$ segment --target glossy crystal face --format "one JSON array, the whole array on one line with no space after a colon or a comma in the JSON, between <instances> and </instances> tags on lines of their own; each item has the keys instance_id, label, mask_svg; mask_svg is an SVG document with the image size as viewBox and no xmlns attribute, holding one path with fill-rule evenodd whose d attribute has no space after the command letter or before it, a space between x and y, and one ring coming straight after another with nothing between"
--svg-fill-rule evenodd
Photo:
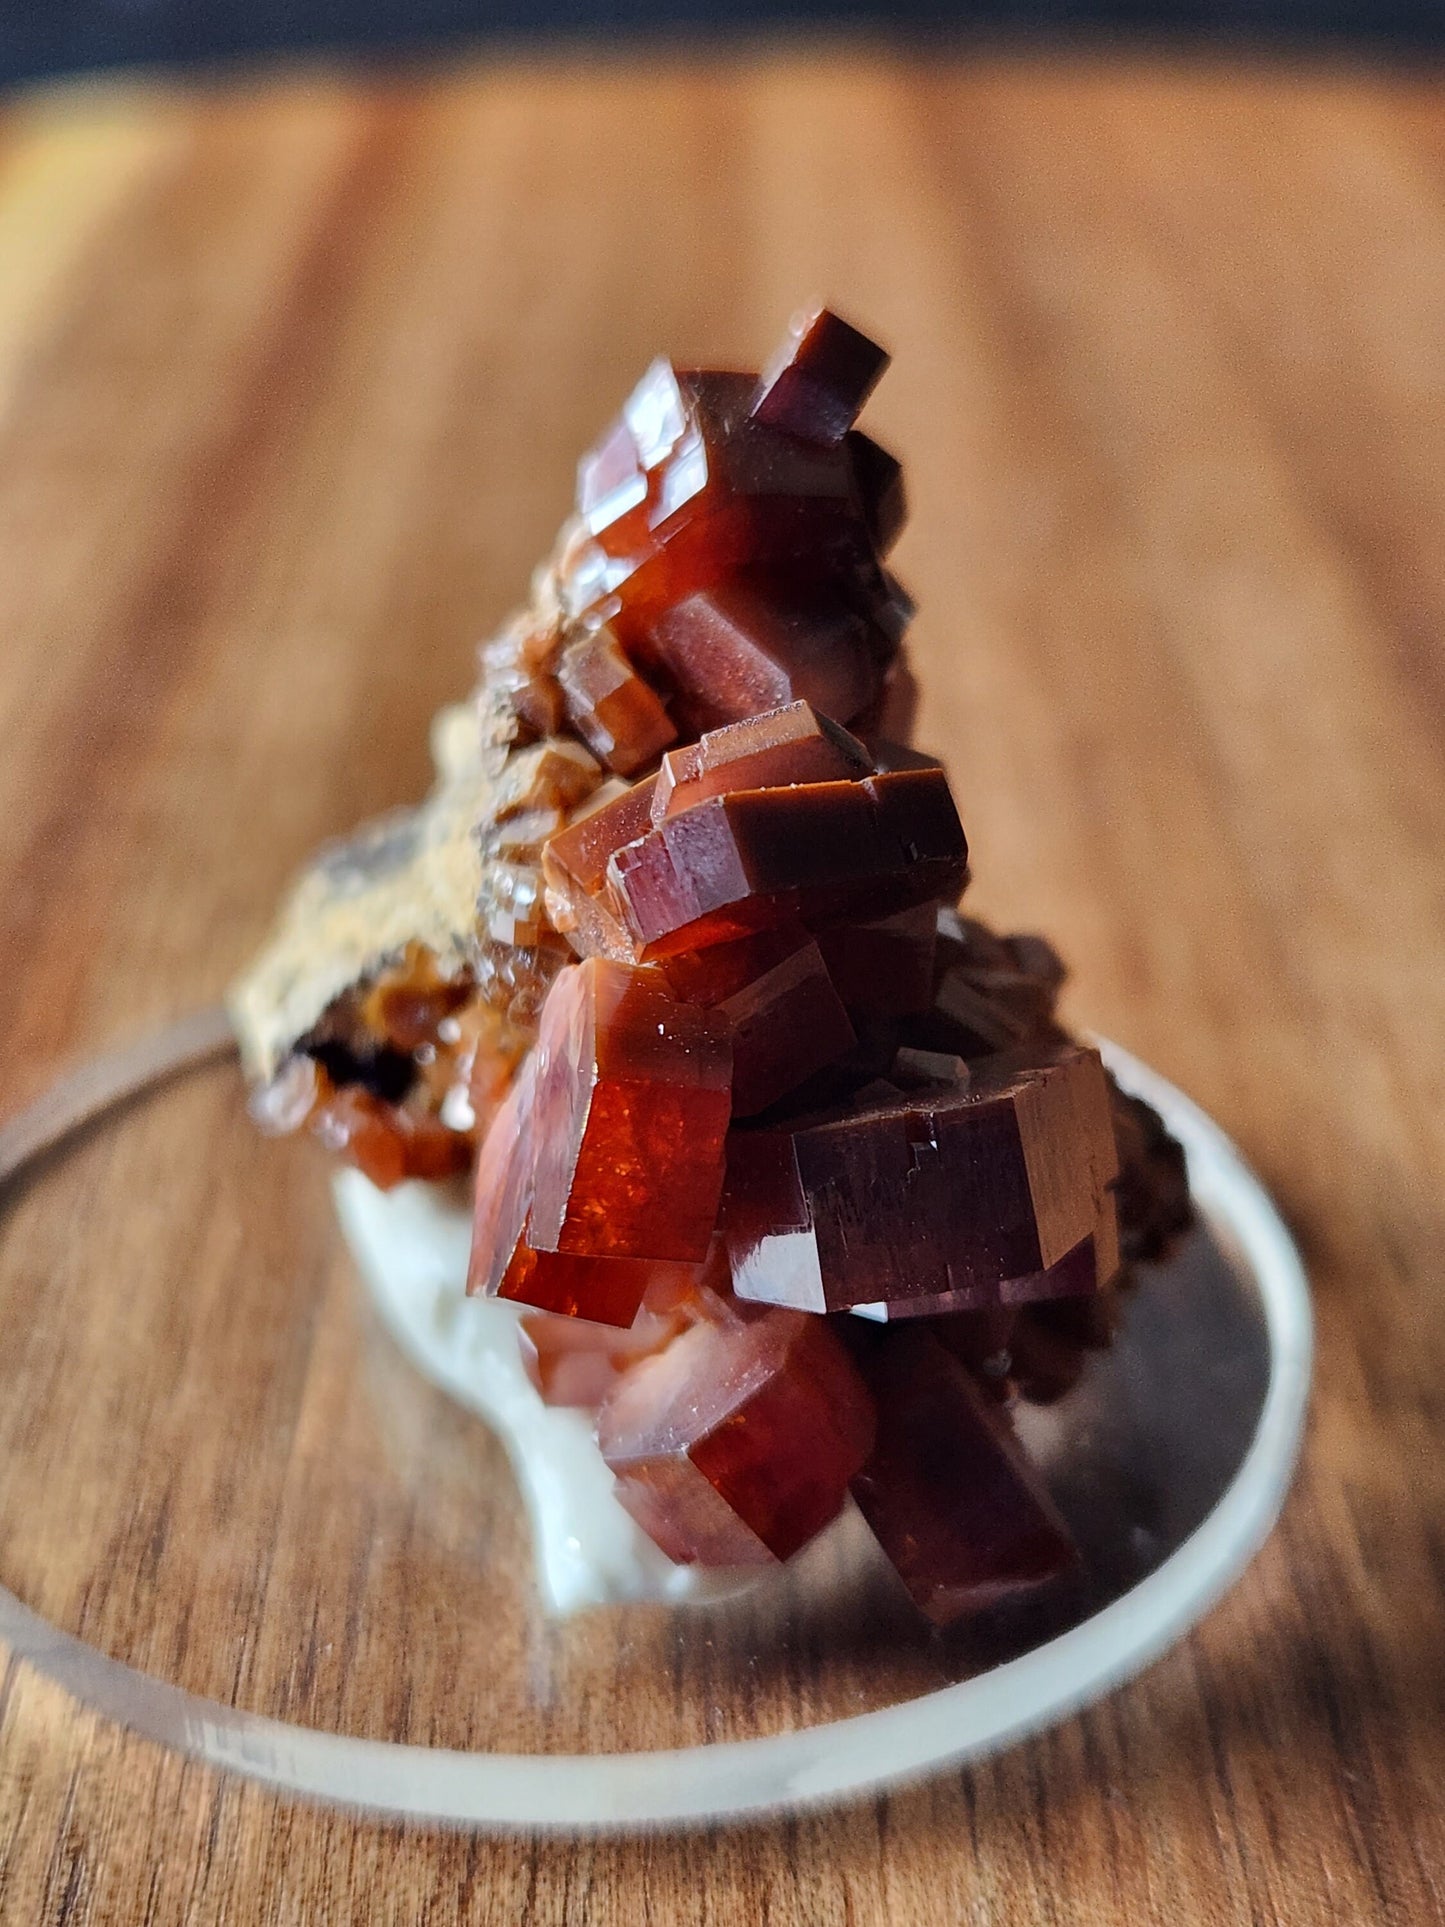
<instances>
[{"instance_id":1,"label":"glossy crystal face","mask_svg":"<svg viewBox=\"0 0 1445 1927\"><path fill-rule=\"evenodd\" d=\"M987 1058L949 1080L910 1090L883 1081L821 1116L739 1134L733 1148L724 1221L735 1288L742 1297L823 1312L865 1307L881 1316L969 1310L1096 1291L1118 1270L1111 1186L1117 1166L1107 1085L1096 1052L1067 1045L1041 1061L1023 1062L1006 1055Z\"/></svg>"},{"instance_id":2,"label":"glossy crystal face","mask_svg":"<svg viewBox=\"0 0 1445 1927\"><path fill-rule=\"evenodd\" d=\"M716 1224L731 1107L732 1043L726 1019L672 997L658 973L595 957L563 970L548 997L536 1050L535 1150L531 1236L539 1248L599 1257L701 1261L706 1258Z\"/></svg>"},{"instance_id":3,"label":"glossy crystal face","mask_svg":"<svg viewBox=\"0 0 1445 1927\"><path fill-rule=\"evenodd\" d=\"M604 1459L617 1477L620 1500L676 1562L723 1566L764 1563L790 1557L836 1516L873 1445L873 1402L838 1335L823 1321L776 1309L760 1314L701 1321L620 1377L598 1410L598 1440Z\"/></svg>"}]
</instances>

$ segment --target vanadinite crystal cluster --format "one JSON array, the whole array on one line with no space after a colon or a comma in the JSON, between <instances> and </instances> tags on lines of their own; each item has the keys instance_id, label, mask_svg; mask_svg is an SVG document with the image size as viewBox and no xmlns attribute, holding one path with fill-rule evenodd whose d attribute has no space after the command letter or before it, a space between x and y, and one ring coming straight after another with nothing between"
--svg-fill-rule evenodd
<instances>
[{"instance_id":1,"label":"vanadinite crystal cluster","mask_svg":"<svg viewBox=\"0 0 1445 1927\"><path fill-rule=\"evenodd\" d=\"M476 697L438 720L438 784L428 802L323 853L295 891L276 939L233 1000L266 1125L310 1128L379 1184L476 1172L470 1289L524 1306L518 1338L542 1399L591 1409L621 1503L673 1561L732 1567L787 1560L853 1501L922 1611L939 1624L1055 1576L1073 1557L1067 1532L1009 1422L1015 1400L1057 1398L1109 1336L1126 1267L1161 1256L1190 1219L1181 1155L1156 1118L1055 1020L1063 967L1041 938L997 935L956 909L969 876L966 838L942 766L907 746L909 685L898 654L912 605L885 562L905 516L900 466L854 425L887 357L826 310L801 317L761 375L651 368L579 470L576 507L523 608L483 650Z\"/></svg>"}]
</instances>

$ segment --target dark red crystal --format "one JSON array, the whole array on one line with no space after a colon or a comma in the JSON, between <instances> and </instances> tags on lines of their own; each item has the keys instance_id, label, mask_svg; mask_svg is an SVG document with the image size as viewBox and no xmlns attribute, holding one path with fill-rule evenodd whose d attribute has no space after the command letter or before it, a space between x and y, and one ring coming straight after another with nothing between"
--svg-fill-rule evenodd
<instances>
[{"instance_id":1,"label":"dark red crystal","mask_svg":"<svg viewBox=\"0 0 1445 1927\"><path fill-rule=\"evenodd\" d=\"M801 312L791 322L787 337L761 374L751 412L757 421L828 446L842 442L890 361L885 351L826 308Z\"/></svg>"},{"instance_id":2,"label":"dark red crystal","mask_svg":"<svg viewBox=\"0 0 1445 1927\"><path fill-rule=\"evenodd\" d=\"M1104 1284L1118 1268L1117 1234L1111 1190L1116 1164L1107 1088L1097 1053L1071 1045L1033 1062L998 1056L976 1064L966 1088L901 1092L887 1085L813 1119L733 1134L723 1218L735 1289L742 1298L828 1312L855 1306L925 1306L929 1312L978 1308Z\"/></svg>"},{"instance_id":3,"label":"dark red crystal","mask_svg":"<svg viewBox=\"0 0 1445 1927\"><path fill-rule=\"evenodd\" d=\"M878 693L892 646L883 628L834 593L801 590L785 579L759 573L754 579L734 578L678 599L653 620L649 646L671 685L677 710L693 730L707 730L801 700L832 716L852 718L866 708Z\"/></svg>"},{"instance_id":4,"label":"dark red crystal","mask_svg":"<svg viewBox=\"0 0 1445 1927\"><path fill-rule=\"evenodd\" d=\"M851 425L888 358L875 345L827 311L801 318L762 377L679 369L654 362L601 440L578 466L579 534L562 555L559 586L565 618L587 629L607 622L634 666L663 689L674 721L688 734L802 697L846 721L875 703L908 617L908 605L880 564L903 521L904 499L897 463Z\"/></svg>"},{"instance_id":5,"label":"dark red crystal","mask_svg":"<svg viewBox=\"0 0 1445 1927\"><path fill-rule=\"evenodd\" d=\"M733 941L662 959L657 967L675 996L715 1011L731 1028L733 1055L733 1113L736 1118L755 1115L852 1050L856 1041L853 1026L832 982L818 945L802 925L794 922Z\"/></svg>"},{"instance_id":6,"label":"dark red crystal","mask_svg":"<svg viewBox=\"0 0 1445 1927\"><path fill-rule=\"evenodd\" d=\"M1029 1462L1002 1413L962 1363L921 1326L860 1339L855 1356L876 1404L876 1435L873 1451L850 1485L853 1496L874 1535L923 1614L939 1626L1033 1589L1066 1571L1077 1560L1076 1548L1036 1469Z\"/></svg>"},{"instance_id":7,"label":"dark red crystal","mask_svg":"<svg viewBox=\"0 0 1445 1927\"><path fill-rule=\"evenodd\" d=\"M901 463L866 434L855 430L845 438L852 462L862 509L872 541L879 555L886 555L900 535L907 518L906 494Z\"/></svg>"},{"instance_id":8,"label":"dark red crystal","mask_svg":"<svg viewBox=\"0 0 1445 1927\"><path fill-rule=\"evenodd\" d=\"M797 915L807 923L840 921L851 915L874 918L958 892L966 876L967 845L942 771L886 772L856 781L820 783L715 796L663 822L614 853L607 867L611 898L631 934L640 960L734 938Z\"/></svg>"},{"instance_id":9,"label":"dark red crystal","mask_svg":"<svg viewBox=\"0 0 1445 1927\"><path fill-rule=\"evenodd\" d=\"M844 1005L853 1011L880 1016L900 1016L929 1009L933 999L937 937L937 905L931 900L883 919L860 923L844 923L819 931L818 942L832 981Z\"/></svg>"},{"instance_id":10,"label":"dark red crystal","mask_svg":"<svg viewBox=\"0 0 1445 1927\"><path fill-rule=\"evenodd\" d=\"M998 1302L1001 1307L1022 1308L1036 1300L1049 1301L1080 1298L1097 1294L1113 1274L1102 1265L1094 1236L1084 1238L1054 1264L1025 1276L1006 1280L998 1287ZM981 1295L973 1283L958 1289L930 1295L905 1296L857 1305L853 1309L880 1322L939 1317L977 1310Z\"/></svg>"},{"instance_id":11,"label":"dark red crystal","mask_svg":"<svg viewBox=\"0 0 1445 1927\"><path fill-rule=\"evenodd\" d=\"M712 1008L731 1025L734 1064L733 1116L750 1118L793 1091L810 1076L844 1056L856 1042L853 1026L830 978L817 944L809 939Z\"/></svg>"}]
</instances>

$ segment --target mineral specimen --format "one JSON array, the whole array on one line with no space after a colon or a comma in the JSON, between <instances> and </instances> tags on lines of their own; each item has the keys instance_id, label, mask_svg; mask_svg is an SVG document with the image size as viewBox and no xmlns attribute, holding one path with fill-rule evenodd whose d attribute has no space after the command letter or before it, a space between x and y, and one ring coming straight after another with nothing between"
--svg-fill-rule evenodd
<instances>
[{"instance_id":1,"label":"mineral specimen","mask_svg":"<svg viewBox=\"0 0 1445 1927\"><path fill-rule=\"evenodd\" d=\"M1129 1265L1160 1259L1191 1220L1182 1153L1147 1106L1123 1095L1056 1018L1063 966L1042 938L998 935L954 907L968 880L968 846L942 765L907 745L913 686L899 651L913 603L884 564L906 516L900 465L855 425L888 357L836 315L808 310L758 375L652 366L578 469L575 507L520 609L482 646L477 691L433 728L437 783L428 801L322 854L292 894L277 940L232 998L265 1127L308 1128L381 1185L477 1170L469 1289L518 1304L521 1354L543 1400L592 1410L621 1503L674 1561L764 1565L792 1556L852 1498L922 1611L939 1623L1045 1582L1073 1558L1067 1533L1008 1421L1013 1401L1060 1398L1111 1335Z\"/></svg>"}]
</instances>

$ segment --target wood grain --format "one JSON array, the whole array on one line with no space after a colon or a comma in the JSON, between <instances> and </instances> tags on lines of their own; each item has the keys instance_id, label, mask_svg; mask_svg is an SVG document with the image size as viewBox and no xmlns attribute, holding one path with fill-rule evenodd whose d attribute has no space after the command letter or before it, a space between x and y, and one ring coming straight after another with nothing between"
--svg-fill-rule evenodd
<instances>
[{"instance_id":1,"label":"wood grain","mask_svg":"<svg viewBox=\"0 0 1445 1927\"><path fill-rule=\"evenodd\" d=\"M652 351L755 361L799 298L823 292L887 338L898 356L871 419L907 458L915 513L899 562L917 596L923 737L945 749L962 798L985 912L1051 930L1075 965L1071 1010L1158 1064L1221 1118L1276 1188L1306 1248L1318 1294L1319 1384L1304 1471L1280 1529L1239 1589L1168 1659L1104 1705L995 1763L839 1813L675 1839L573 1843L470 1839L299 1808L174 1760L88 1716L0 1655L0 1917L13 1922L758 1922L1421 1922L1445 1918L1445 1493L1441 1250L1445 1250L1445 463L1445 90L1428 78L1152 61L916 60L858 56L517 63L386 84L316 76L188 91L88 85L15 100L0 119L0 950L9 1011L0 1104L32 1096L57 1062L213 997L260 935L283 878L318 837L417 792L429 712L467 682L470 644L514 599L567 501L572 460ZM369 1569L343 1575L355 1601L396 1595L424 1534L466 1550L478 1436L458 1417L398 1389L396 1439L364 1432L359 1382L404 1369L357 1322L315 1164L256 1145L223 1072L167 1097L27 1191L0 1247L0 1369L75 1445L45 1509L27 1508L19 1474L51 1463L19 1429L0 1482L7 1578L112 1649L240 1701L293 1660L253 1607L270 1580L225 1508L329 1509L349 1545L376 1527ZM367 1693L368 1614L296 1657L295 1704L375 1730L446 1720L445 1656L479 1635L441 1583L415 1602L419 1684L404 1706ZM196 1463L201 1387L157 1382L153 1319L179 1358L198 1333L251 1361L225 1389L227 1430ZM177 1455L169 1509L123 1503L129 1471ZM99 1265L117 1281L107 1314L76 1331ZM184 1577L202 1606L180 1637L162 1605ZM632 1738L669 1737L666 1706L630 1706ZM132 1583L91 1585L104 1533ZM98 1396L124 1365L146 1392L133 1407ZM238 1309L255 1277L272 1280L260 1324ZM374 1496L398 1462L411 1513ZM590 1699L572 1710L583 1736L613 1711Z\"/></svg>"}]
</instances>

